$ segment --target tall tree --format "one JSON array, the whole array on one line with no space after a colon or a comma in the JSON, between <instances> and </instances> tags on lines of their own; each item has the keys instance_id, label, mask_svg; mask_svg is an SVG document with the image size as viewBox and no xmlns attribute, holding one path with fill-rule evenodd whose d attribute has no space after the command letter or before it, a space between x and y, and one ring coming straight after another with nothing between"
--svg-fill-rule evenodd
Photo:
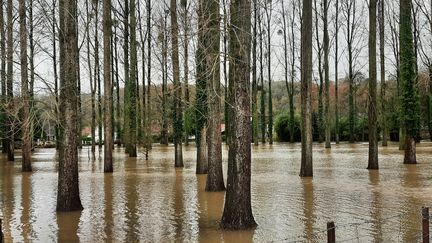
<instances>
[{"instance_id":1,"label":"tall tree","mask_svg":"<svg viewBox=\"0 0 432 243\"><path fill-rule=\"evenodd\" d=\"M257 31L258 17L258 0L253 0L253 18L252 49L252 127L253 141L255 146L259 145L258 144L258 110L257 97L258 93L257 72L257 41L258 35Z\"/></svg>"},{"instance_id":2,"label":"tall tree","mask_svg":"<svg viewBox=\"0 0 432 243\"><path fill-rule=\"evenodd\" d=\"M27 43L27 27L26 0L19 0L19 10L20 32L20 50L21 72L21 86L22 110L23 114L21 126L22 132L22 171L27 172L32 171L31 162L31 128L30 105L29 83L28 74L28 66Z\"/></svg>"},{"instance_id":3,"label":"tall tree","mask_svg":"<svg viewBox=\"0 0 432 243\"><path fill-rule=\"evenodd\" d=\"M183 29L184 33L183 34L184 38L183 39L184 55L183 59L184 79L184 95L185 110L187 110L190 106L190 100L189 79L189 26L190 22L189 17L189 11L188 13L189 7L188 2L187 0L183 0L181 1L183 20ZM185 135L185 145L188 146L189 144L189 130L188 132L186 128Z\"/></svg>"},{"instance_id":4,"label":"tall tree","mask_svg":"<svg viewBox=\"0 0 432 243\"><path fill-rule=\"evenodd\" d=\"M301 167L300 176L305 177L309 177L313 176L312 153L312 114L311 103L312 99L311 95L312 79L312 4L312 0L303 0L302 15L301 42L301 118L302 116L301 127L302 146L301 153Z\"/></svg>"},{"instance_id":5,"label":"tall tree","mask_svg":"<svg viewBox=\"0 0 432 243\"><path fill-rule=\"evenodd\" d=\"M7 103L6 107L7 117L8 124L10 128L8 134L8 140L6 145L7 149L8 161L14 161L14 140L15 126L15 122L13 114L14 107L13 100L13 51L14 53L13 46L13 0L7 0L7 34L6 38L7 46L6 54L7 64L7 73L6 77L7 79L6 83L7 97L6 101Z\"/></svg>"},{"instance_id":6,"label":"tall tree","mask_svg":"<svg viewBox=\"0 0 432 243\"><path fill-rule=\"evenodd\" d=\"M325 148L331 148L331 140L330 107L330 91L329 68L329 53L330 49L329 42L330 42L329 37L328 22L328 18L329 0L323 0L323 15L324 35L323 39L324 63L324 78L325 86L324 93L325 101L324 114L325 122L324 120L325 126Z\"/></svg>"},{"instance_id":7,"label":"tall tree","mask_svg":"<svg viewBox=\"0 0 432 243\"><path fill-rule=\"evenodd\" d=\"M282 14L282 19L283 31L282 31L284 42L284 50L285 82L288 95L289 99L289 119L288 128L290 136L290 142L293 143L294 141L294 131L295 127L294 116L294 86L296 57L295 24L296 4L294 0L291 5L292 9L291 14L287 11L283 1L281 1Z\"/></svg>"},{"instance_id":8,"label":"tall tree","mask_svg":"<svg viewBox=\"0 0 432 243\"><path fill-rule=\"evenodd\" d=\"M95 83L93 81L95 77L93 77L93 73L91 60L90 56L91 56L90 48L91 44L90 33L90 23L91 19L89 7L89 0L86 0L85 4L86 8L86 20L87 22L86 35L87 59L89 78L91 97L91 147L92 159L95 159L95 142L96 112L96 101L95 97L96 93ZM93 8L95 4L93 1ZM96 54L96 51L93 52Z\"/></svg>"},{"instance_id":9,"label":"tall tree","mask_svg":"<svg viewBox=\"0 0 432 243\"><path fill-rule=\"evenodd\" d=\"M136 10L136 0L130 0L129 22L130 32L130 65L129 76L125 76L126 78L125 89L125 98L127 102L125 109L125 114L128 118L128 127L127 131L128 141L127 145L128 149L129 157L137 157L137 91L137 87L136 83L137 75L137 46L136 31L137 27Z\"/></svg>"},{"instance_id":10,"label":"tall tree","mask_svg":"<svg viewBox=\"0 0 432 243\"><path fill-rule=\"evenodd\" d=\"M123 18L122 23L123 21L123 57L124 79L125 83L124 104L124 112L123 116L124 122L124 127L122 137L122 141L125 145L125 152L129 154L130 143L129 132L130 116L129 112L130 108L130 99L128 96L130 91L129 90L130 77L129 76L130 69L129 56L129 45L130 41L129 30L130 26L129 25L129 18L130 14L129 5L129 0L124 1L122 14Z\"/></svg>"},{"instance_id":11,"label":"tall tree","mask_svg":"<svg viewBox=\"0 0 432 243\"><path fill-rule=\"evenodd\" d=\"M198 29L197 38L196 61L196 102L195 106L196 134L197 157L196 172L198 174L203 174L207 173L208 167L208 160L207 127L207 119L208 115L207 104L207 74L205 58L206 46L206 39L204 33L205 24L206 24L205 14L206 0L200 0L198 3L197 13L198 11Z\"/></svg>"},{"instance_id":12,"label":"tall tree","mask_svg":"<svg viewBox=\"0 0 432 243\"><path fill-rule=\"evenodd\" d=\"M272 11L272 1L267 1L264 5L264 9L266 14L267 26L266 24L267 36L267 64L268 86L268 123L269 143L273 145L273 113L272 92L272 77L271 70L272 72L271 65L271 50L272 52L271 45L271 29L272 23L271 25Z\"/></svg>"},{"instance_id":13,"label":"tall tree","mask_svg":"<svg viewBox=\"0 0 432 243\"><path fill-rule=\"evenodd\" d=\"M378 146L377 123L377 63L376 57L377 55L376 50L377 22L377 0L370 0L369 3L369 64L369 91L368 118L369 128L368 126L369 134L368 133L369 141L369 146L368 169L378 169Z\"/></svg>"},{"instance_id":14,"label":"tall tree","mask_svg":"<svg viewBox=\"0 0 432 243\"><path fill-rule=\"evenodd\" d=\"M60 33L64 35L61 47L64 48L64 60L60 66L64 75L60 90L61 113L62 134L61 153L60 153L57 201L57 211L67 211L82 210L82 207L79 193L78 166L77 132L77 112L78 108L77 103L77 67L78 63L76 63L78 52L76 47L78 39L77 32L77 4L76 0L60 0L59 8L60 14L61 29Z\"/></svg>"},{"instance_id":15,"label":"tall tree","mask_svg":"<svg viewBox=\"0 0 432 243\"><path fill-rule=\"evenodd\" d=\"M318 105L317 130L319 143L322 143L324 140L324 105L323 101L324 89L324 79L323 56L323 50L324 52L323 41L320 37L320 21L323 15L320 11L324 12L323 11L323 6L318 6L317 4L318 0L314 0L314 5L313 10L314 8L315 28L315 37L317 53L318 74L319 78L318 93Z\"/></svg>"},{"instance_id":16,"label":"tall tree","mask_svg":"<svg viewBox=\"0 0 432 243\"><path fill-rule=\"evenodd\" d=\"M104 172L113 172L113 159L112 155L113 141L113 129L112 118L113 104L112 91L111 68L111 4L111 0L103 0L103 43L104 47L103 54L104 84Z\"/></svg>"},{"instance_id":17,"label":"tall tree","mask_svg":"<svg viewBox=\"0 0 432 243\"><path fill-rule=\"evenodd\" d=\"M147 130L146 135L145 141L146 153L146 159L147 161L149 155L149 151L151 148L150 124L151 106L151 73L152 69L151 66L152 64L151 59L151 54L152 48L151 44L152 36L152 32L151 19L152 9L151 0L147 0L146 8L147 12L147 93L146 114L147 114L145 118L145 129Z\"/></svg>"},{"instance_id":18,"label":"tall tree","mask_svg":"<svg viewBox=\"0 0 432 243\"><path fill-rule=\"evenodd\" d=\"M4 16L4 1L2 0L0 2L0 36L1 34L0 42L0 46L1 68L0 72L1 84L1 111L0 115L6 118L6 114L7 114L5 109L7 92L6 90L7 84L6 85L7 80L6 71L6 36ZM2 153L7 153L8 143L8 138L4 135L8 135L4 131L0 134L4 136L2 139Z\"/></svg>"},{"instance_id":19,"label":"tall tree","mask_svg":"<svg viewBox=\"0 0 432 243\"><path fill-rule=\"evenodd\" d=\"M416 147L415 138L419 132L420 123L418 89L416 84L415 63L415 55L414 50L411 8L412 8L412 4L411 0L400 0L400 24L399 39L400 47L400 62L401 102L402 122L405 132L405 150L404 163L409 164L416 164Z\"/></svg>"},{"instance_id":20,"label":"tall tree","mask_svg":"<svg viewBox=\"0 0 432 243\"><path fill-rule=\"evenodd\" d=\"M221 227L225 229L246 229L255 227L256 225L252 212L251 203L251 141L250 118L250 75L251 37L250 33L251 25L251 0L237 0L230 3L230 19L232 28L230 28L230 44L229 51L231 60L229 69L230 91L230 101L232 105L229 112L232 122L230 130L232 133L229 150L227 188L224 209L221 221Z\"/></svg>"},{"instance_id":21,"label":"tall tree","mask_svg":"<svg viewBox=\"0 0 432 243\"><path fill-rule=\"evenodd\" d=\"M179 52L178 35L177 9L177 0L171 0L170 8L171 18L171 37L172 51L171 49L173 68L174 94L174 101L173 122L174 136L175 158L175 167L183 167L182 142L183 125L182 122L182 109L181 104L182 90L180 80Z\"/></svg>"},{"instance_id":22,"label":"tall tree","mask_svg":"<svg viewBox=\"0 0 432 243\"><path fill-rule=\"evenodd\" d=\"M339 55L339 42L338 44L339 38L338 39L339 31L339 0L336 0L335 3L335 18L334 16L335 30L334 36L335 42L335 48L334 46L335 54L335 85L335 136L336 144L339 144L339 138L340 140L339 132L340 134L339 125L339 94L338 90L339 86L338 81L338 77Z\"/></svg>"},{"instance_id":23,"label":"tall tree","mask_svg":"<svg viewBox=\"0 0 432 243\"><path fill-rule=\"evenodd\" d=\"M258 8L258 20L259 44L260 54L259 58L260 68L260 88L261 92L260 99L261 131L261 142L262 144L266 143L266 127L267 129L266 120L266 114L265 99L264 76L264 53L263 46L264 42L263 37L263 28L262 17L261 8Z\"/></svg>"},{"instance_id":24,"label":"tall tree","mask_svg":"<svg viewBox=\"0 0 432 243\"><path fill-rule=\"evenodd\" d=\"M100 30L99 21L99 1L92 1L93 4L94 18L94 72L93 85L91 85L92 93L92 123L94 131L92 132L95 136L92 135L92 150L94 154L94 148L96 134L95 135L96 124L97 122L98 132L98 145L100 149L102 139L101 134L101 108L100 103L101 105L100 82L101 82L100 77L100 66L99 49L100 45L99 40L99 28ZM96 116L96 103L98 108L97 110L98 112ZM96 100L96 93L97 95L97 103Z\"/></svg>"},{"instance_id":25,"label":"tall tree","mask_svg":"<svg viewBox=\"0 0 432 243\"><path fill-rule=\"evenodd\" d=\"M222 149L221 126L221 106L220 67L220 61L219 57L220 53L220 35L219 28L220 22L219 7L219 1L205 1L206 5L204 15L207 22L207 26L205 35L208 40L208 44L206 54L206 70L211 70L209 74L208 87L209 122L208 139L208 169L206 189L208 191L220 191L225 190L222 168Z\"/></svg>"},{"instance_id":26,"label":"tall tree","mask_svg":"<svg viewBox=\"0 0 432 243\"><path fill-rule=\"evenodd\" d=\"M349 92L348 96L349 114L349 142L354 144L355 138L355 129L356 119L354 98L355 94L354 95L355 89L354 82L356 74L354 69L357 49L356 46L356 39L360 25L359 18L360 14L356 6L358 2L355 0L347 0L343 2L343 12L346 22L345 26L346 32L346 36L348 59L348 70Z\"/></svg>"},{"instance_id":27,"label":"tall tree","mask_svg":"<svg viewBox=\"0 0 432 243\"><path fill-rule=\"evenodd\" d=\"M168 66L168 51L167 20L168 16L165 11L164 15L161 19L161 24L158 38L161 43L161 55L162 85L162 119L161 140L161 144L168 145L168 121L167 112L168 114L167 107L167 76L168 70L167 72Z\"/></svg>"},{"instance_id":28,"label":"tall tree","mask_svg":"<svg viewBox=\"0 0 432 243\"><path fill-rule=\"evenodd\" d=\"M381 85L380 89L381 103L381 115L382 137L382 146L387 146L388 144L387 140L388 140L387 112L386 109L386 97L385 62L385 0L379 0L379 18L378 16L379 22L379 36L380 48L379 46L380 52L380 77Z\"/></svg>"}]
</instances>

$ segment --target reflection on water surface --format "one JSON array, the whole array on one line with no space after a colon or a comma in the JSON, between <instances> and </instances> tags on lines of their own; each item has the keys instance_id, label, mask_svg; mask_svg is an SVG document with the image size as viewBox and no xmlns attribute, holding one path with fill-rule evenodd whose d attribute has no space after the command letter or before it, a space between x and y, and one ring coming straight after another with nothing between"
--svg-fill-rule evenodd
<instances>
[{"instance_id":1,"label":"reflection on water surface","mask_svg":"<svg viewBox=\"0 0 432 243\"><path fill-rule=\"evenodd\" d=\"M253 210L258 226L254 231L231 232L219 230L218 226L223 207L224 193L205 193L205 176L195 174L195 148L191 146L185 148L184 157L185 169L174 169L173 147L154 146L148 162L141 153L138 159L128 159L122 149L115 149L115 173L104 175L103 170L103 160L90 161L88 148L84 148L80 155L80 186L83 212L56 213L57 169L55 159L55 150L47 149L36 150L33 159L33 173L21 173L19 154L16 163L6 162L3 156L0 162L0 208L6 242L78 242L163 242L179 240L197 242L251 242L285 241L322 242L326 239L325 229L327 221L335 221L337 226L336 233L337 239L358 242L413 242L421 240L421 206L432 205L432 157L431 144L423 144L418 149L418 165L402 165L403 154L395 146L380 149L380 171L367 171L367 145L362 144L333 146L331 151L323 149L317 144L314 150L314 179L298 177L300 162L300 145L278 144L253 147L252 184L252 196ZM224 157L224 170L227 154L225 150Z\"/></svg>"}]
</instances>

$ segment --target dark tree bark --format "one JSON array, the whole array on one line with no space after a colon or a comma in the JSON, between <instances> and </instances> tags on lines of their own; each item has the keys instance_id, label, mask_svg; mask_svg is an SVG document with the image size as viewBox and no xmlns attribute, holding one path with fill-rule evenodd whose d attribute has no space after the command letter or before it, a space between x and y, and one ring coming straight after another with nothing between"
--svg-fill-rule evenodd
<instances>
[{"instance_id":1,"label":"dark tree bark","mask_svg":"<svg viewBox=\"0 0 432 243\"><path fill-rule=\"evenodd\" d=\"M27 42L27 23L26 4L25 0L19 0L19 11L20 33L20 44L21 78L21 87L22 109L23 115L21 124L22 136L22 172L28 172L32 171L31 162L31 129L30 106L30 97L28 83L29 85L28 72L28 65Z\"/></svg>"},{"instance_id":2,"label":"dark tree bark","mask_svg":"<svg viewBox=\"0 0 432 243\"><path fill-rule=\"evenodd\" d=\"M324 79L323 56L323 43L321 39L319 34L320 32L319 28L320 26L319 22L320 18L320 8L317 4L317 0L313 0L314 6L315 30L316 32L315 36L317 52L318 72L319 79L318 94L318 109L317 126L318 140L321 144L324 140L324 105L323 101L324 87ZM322 12L322 5L321 10Z\"/></svg>"},{"instance_id":3,"label":"dark tree bark","mask_svg":"<svg viewBox=\"0 0 432 243\"><path fill-rule=\"evenodd\" d=\"M229 69L230 79L230 99L233 106L230 113L232 124L232 133L229 151L227 189L224 208L221 223L222 228L235 230L252 228L256 226L251 207L251 156L250 101L250 62L251 38L250 34L251 24L251 4L250 0L231 1L230 8L231 26L236 26L230 29L230 44L229 51L231 60Z\"/></svg>"},{"instance_id":4,"label":"dark tree bark","mask_svg":"<svg viewBox=\"0 0 432 243\"><path fill-rule=\"evenodd\" d=\"M136 12L136 0L130 0L129 22L130 30L130 67L129 76L126 80L125 88L125 98L127 101L125 112L125 116L128 116L128 128L127 132L128 140L128 149L129 157L137 157L137 87L136 83L137 67L137 46L136 31L137 27Z\"/></svg>"},{"instance_id":5,"label":"dark tree bark","mask_svg":"<svg viewBox=\"0 0 432 243\"><path fill-rule=\"evenodd\" d=\"M116 97L115 104L116 109L115 110L115 121L117 137L117 143L118 147L121 147L122 141L122 134L121 113L120 96L119 63L119 58L118 49L117 45L118 45L117 24L114 24L114 55L115 71L116 69L115 76L115 92L116 90L115 97ZM117 23L118 19L117 14L114 15Z\"/></svg>"},{"instance_id":6,"label":"dark tree bark","mask_svg":"<svg viewBox=\"0 0 432 243\"><path fill-rule=\"evenodd\" d=\"M340 137L339 134L340 133L339 128L339 95L338 90L339 86L338 81L338 75L339 55L339 42L338 44L339 38L338 39L339 29L339 0L335 0L335 10L336 8L335 15L335 21L334 19L335 25L335 76L335 136L336 144L339 144Z\"/></svg>"},{"instance_id":7,"label":"dark tree bark","mask_svg":"<svg viewBox=\"0 0 432 243\"><path fill-rule=\"evenodd\" d=\"M183 37L184 44L183 42L184 50L183 64L184 74L184 95L185 110L189 109L190 105L190 101L189 80L189 26L190 24L188 8L189 9L188 1L187 0L183 0L181 2L183 13L182 11L184 38ZM189 136L188 131L185 131L185 145L188 146L189 144Z\"/></svg>"},{"instance_id":8,"label":"dark tree bark","mask_svg":"<svg viewBox=\"0 0 432 243\"><path fill-rule=\"evenodd\" d=\"M324 59L324 77L325 87L324 91L325 103L324 110L325 142L325 148L331 148L331 128L330 119L331 121L330 112L330 95L329 60L329 53L330 49L329 44L328 17L328 13L329 5L328 0L323 0L323 13L324 35L323 43Z\"/></svg>"},{"instance_id":9,"label":"dark tree bark","mask_svg":"<svg viewBox=\"0 0 432 243\"><path fill-rule=\"evenodd\" d=\"M78 63L76 63L78 52L77 47L77 24L76 20L77 14L77 9L76 0L60 0L60 12L62 12L64 24L60 25L62 35L64 35L62 48L64 48L64 61L60 66L64 75L64 80L61 84L60 92L61 112L61 123L63 126L62 145L61 147L62 151L59 158L59 171L57 201L57 211L66 211L83 210L79 193L78 168L77 132L77 112L78 108L77 103L77 67Z\"/></svg>"},{"instance_id":10,"label":"dark tree bark","mask_svg":"<svg viewBox=\"0 0 432 243\"><path fill-rule=\"evenodd\" d=\"M301 154L301 167L300 176L305 177L309 177L313 176L312 153L312 114L311 103L312 99L311 95L312 81L312 12L312 0L303 0L301 42L301 115L302 119L301 124L302 149Z\"/></svg>"},{"instance_id":11,"label":"dark tree bark","mask_svg":"<svg viewBox=\"0 0 432 243\"><path fill-rule=\"evenodd\" d=\"M168 119L167 115L168 111L167 106L167 83L168 49L168 39L167 20L168 16L165 9L164 16L160 18L160 26L158 39L161 44L161 59L162 85L162 119L161 124L162 122L161 133L161 139L160 143L164 145L168 145Z\"/></svg>"},{"instance_id":12,"label":"dark tree bark","mask_svg":"<svg viewBox=\"0 0 432 243\"><path fill-rule=\"evenodd\" d=\"M411 0L400 0L400 30L399 34L400 52L400 71L402 114L402 122L405 133L405 149L404 164L413 164L417 163L416 158L416 150L415 137L418 133L420 127L420 123L418 89L416 85L415 60L413 37L412 17L411 12L412 4Z\"/></svg>"},{"instance_id":13,"label":"dark tree bark","mask_svg":"<svg viewBox=\"0 0 432 243\"><path fill-rule=\"evenodd\" d=\"M103 54L104 64L103 62L104 76L104 172L113 172L113 158L112 154L113 142L113 131L112 116L113 106L112 91L111 68L111 4L111 0L103 0L103 43L104 47Z\"/></svg>"},{"instance_id":14,"label":"dark tree bark","mask_svg":"<svg viewBox=\"0 0 432 243\"><path fill-rule=\"evenodd\" d=\"M86 45L87 49L87 62L88 66L89 78L91 97L91 148L92 158L94 161L95 157L95 137L96 117L96 102L95 98L96 92L95 85L93 81L94 80L92 67L91 60L90 55L91 57L90 47L91 43L90 34L90 29L91 28L87 27L86 32L86 37L87 41ZM89 4L89 0L86 0L85 4L86 6L86 17L87 25L90 25L91 17L90 18Z\"/></svg>"},{"instance_id":15,"label":"dark tree bark","mask_svg":"<svg viewBox=\"0 0 432 243\"><path fill-rule=\"evenodd\" d=\"M262 18L261 10L259 9L258 8L259 13L258 14L259 43L260 55L259 59L260 67L260 86L261 92L260 99L261 131L261 143L264 144L266 143L266 117L265 98L264 77L264 60L263 39Z\"/></svg>"},{"instance_id":16,"label":"dark tree bark","mask_svg":"<svg viewBox=\"0 0 432 243\"><path fill-rule=\"evenodd\" d=\"M258 110L257 97L258 93L257 72L257 41L258 35L257 31L258 17L258 0L253 0L253 16L254 14L253 20L252 47L252 127L253 141L255 146L258 146Z\"/></svg>"},{"instance_id":17,"label":"dark tree bark","mask_svg":"<svg viewBox=\"0 0 432 243\"><path fill-rule=\"evenodd\" d=\"M376 58L377 54L376 51L377 40L376 42L377 30L377 0L370 0L369 3L369 69L369 97L368 114L368 118L369 142L369 146L368 169L379 169L378 160L378 145L377 122L377 62Z\"/></svg>"},{"instance_id":18,"label":"dark tree bark","mask_svg":"<svg viewBox=\"0 0 432 243\"><path fill-rule=\"evenodd\" d=\"M267 1L264 5L267 21L267 62L268 88L268 126L269 140L269 144L273 144L273 109L272 96L272 92L271 61L271 28L272 6L272 1Z\"/></svg>"},{"instance_id":19,"label":"dark tree bark","mask_svg":"<svg viewBox=\"0 0 432 243\"><path fill-rule=\"evenodd\" d=\"M7 86L6 81L7 83L6 68L6 36L4 16L4 1L2 0L0 2L0 35L1 33L0 46L1 67L0 71L1 85L1 104L2 106L0 115L6 117L7 114L5 108L7 96L7 92L6 88ZM7 153L8 143L8 138L6 137L7 133L3 131L2 130L1 136L2 134L2 153Z\"/></svg>"},{"instance_id":20,"label":"dark tree bark","mask_svg":"<svg viewBox=\"0 0 432 243\"><path fill-rule=\"evenodd\" d=\"M12 113L14 109L13 98L13 4L12 0L7 0L7 37L6 35L7 48L6 52L7 72L6 78L7 78L6 84L7 86L6 91L7 89L6 109L7 115L7 119L9 127L8 136L7 135L8 140L6 146L8 158L8 161L15 161L14 152L14 143L15 123L15 119Z\"/></svg>"},{"instance_id":21,"label":"dark tree bark","mask_svg":"<svg viewBox=\"0 0 432 243\"><path fill-rule=\"evenodd\" d=\"M384 0L379 0L379 24L380 54L380 75L381 85L380 89L381 101L381 115L382 137L382 146L388 146L388 126L387 124L386 97L385 62L385 14L384 16L385 10L385 4Z\"/></svg>"},{"instance_id":22,"label":"dark tree bark","mask_svg":"<svg viewBox=\"0 0 432 243\"><path fill-rule=\"evenodd\" d=\"M343 1L345 20L346 18L346 35L348 58L348 69L349 91L348 95L349 115L349 142L354 144L355 138L355 129L356 117L355 113L354 92L355 87L354 86L354 52L355 44L354 42L358 26L357 15L355 14L356 10L356 0L348 0L344 2Z\"/></svg>"},{"instance_id":23,"label":"dark tree bark","mask_svg":"<svg viewBox=\"0 0 432 243\"><path fill-rule=\"evenodd\" d=\"M208 122L209 126L208 135L208 169L206 191L221 191L225 190L222 168L222 149L221 126L221 106L220 67L220 61L219 56L220 52L219 11L219 1L205 1L205 8L204 17L207 21L206 26L205 38L209 40L206 51L206 69L209 73L208 88L208 95L209 117Z\"/></svg>"},{"instance_id":24,"label":"dark tree bark","mask_svg":"<svg viewBox=\"0 0 432 243\"><path fill-rule=\"evenodd\" d=\"M151 15L152 13L151 0L147 0L146 8L147 10L147 99L146 108L145 127L146 131L145 146L146 160L148 160L149 155L149 151L151 148L151 136L150 132L151 112L151 70L152 72L151 63L152 65L151 59L152 61L151 54L152 49L151 42L152 36Z\"/></svg>"},{"instance_id":25,"label":"dark tree bark","mask_svg":"<svg viewBox=\"0 0 432 243\"><path fill-rule=\"evenodd\" d=\"M129 7L129 1L125 0L124 3L122 17L123 15L123 53L124 61L123 59L124 77L125 84L124 103L124 109L123 120L124 118L123 127L124 127L122 135L122 141L125 145L125 152L129 154L130 145L129 130L130 118L129 113L130 99L128 96L130 87L129 86L130 80L129 71L130 73L129 56L129 42L130 38L129 33L129 16L130 12Z\"/></svg>"},{"instance_id":26,"label":"dark tree bark","mask_svg":"<svg viewBox=\"0 0 432 243\"><path fill-rule=\"evenodd\" d=\"M100 112L101 108L100 103L101 105L100 84L100 68L99 49L100 45L99 40L99 1L92 1L93 5L94 17L94 26L95 30L94 37L94 72L93 85L91 85L92 93L92 123L93 127L92 136L92 152L94 157L95 147L95 139L96 135L95 131L96 127L96 122L98 129L98 136L99 138L98 143L99 149L101 146L101 139L102 141L101 132L101 124L100 126L101 121ZM98 108L97 110L98 112L96 116L96 103ZM97 103L96 100L96 93L97 95Z\"/></svg>"},{"instance_id":27,"label":"dark tree bark","mask_svg":"<svg viewBox=\"0 0 432 243\"><path fill-rule=\"evenodd\" d=\"M180 80L179 50L178 37L177 9L177 0L171 0L170 8L171 18L171 37L172 51L171 49L173 68L174 94L174 103L173 120L174 136L175 158L175 167L183 167L182 142L183 125L182 122L182 109L181 104L182 90Z\"/></svg>"},{"instance_id":28,"label":"dark tree bark","mask_svg":"<svg viewBox=\"0 0 432 243\"><path fill-rule=\"evenodd\" d=\"M196 174L206 174L208 170L208 158L207 129L207 118L208 114L207 103L207 84L208 78L207 78L205 54L206 40L204 33L205 24L206 24L205 14L206 0L200 0L198 3L198 26L197 39L196 62L196 102L195 106L196 108L195 116L196 122L196 137L197 155Z\"/></svg>"}]
</instances>

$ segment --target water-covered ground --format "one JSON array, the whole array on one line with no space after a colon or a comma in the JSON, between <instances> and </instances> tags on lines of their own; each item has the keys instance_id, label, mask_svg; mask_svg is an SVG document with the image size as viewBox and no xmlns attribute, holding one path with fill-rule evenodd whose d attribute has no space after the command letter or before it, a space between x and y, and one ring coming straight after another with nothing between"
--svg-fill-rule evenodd
<instances>
[{"instance_id":1,"label":"water-covered ground","mask_svg":"<svg viewBox=\"0 0 432 243\"><path fill-rule=\"evenodd\" d=\"M402 165L403 153L394 145L387 148L380 148L380 171L367 171L367 144L333 146L330 151L317 144L314 148L314 178L300 178L298 174L300 169L300 145L280 144L253 147L252 176L252 207L258 226L255 230L238 232L220 230L218 226L223 207L224 193L208 193L204 191L206 177L195 175L195 149L193 145L184 149L184 169L174 169L173 147L154 146L148 162L142 154L136 159L128 159L123 150L115 148L114 174L103 174L103 159L89 160L89 147L82 148L80 156L80 187L83 212L56 213L57 169L55 149L36 149L33 158L33 173L21 173L20 152L15 163L7 162L3 156L0 161L0 215L6 242L139 242L169 242L173 241L200 242L267 242L274 241L325 242L327 221L335 221L337 242L419 242L421 235L421 206L432 206L432 143L423 143L418 149L418 165ZM224 155L224 170L226 170L227 151Z\"/></svg>"}]
</instances>

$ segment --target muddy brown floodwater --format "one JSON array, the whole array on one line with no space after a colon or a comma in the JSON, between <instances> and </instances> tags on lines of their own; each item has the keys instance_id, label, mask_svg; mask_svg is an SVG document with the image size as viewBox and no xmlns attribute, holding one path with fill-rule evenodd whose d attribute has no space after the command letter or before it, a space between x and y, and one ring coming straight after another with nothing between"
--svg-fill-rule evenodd
<instances>
[{"instance_id":1,"label":"muddy brown floodwater","mask_svg":"<svg viewBox=\"0 0 432 243\"><path fill-rule=\"evenodd\" d=\"M20 152L15 163L6 162L3 155L0 162L0 216L3 220L3 230L6 242L170 242L175 241L198 242L280 242L325 242L327 221L335 221L337 240L351 242L419 242L421 235L421 206L432 206L432 143L423 143L418 149L418 165L402 165L403 155L395 144L387 148L380 148L380 171L367 171L367 144L333 146L332 151L323 149L323 145L314 145L314 178L300 178L298 174L300 169L300 144L278 144L253 147L252 176L252 197L253 211L258 227L254 230L237 232L220 230L218 226L223 209L224 193L205 193L205 176L196 176L195 171L195 149L192 145L184 149L184 169L175 169L173 160L174 152L173 147L155 146L151 152L149 161L145 161L142 152L137 159L127 159L122 149L115 149L114 174L103 174L103 159L89 160L89 150L85 146L80 153L80 187L83 212L56 213L57 167L55 149L36 149L33 158L33 173L21 173ZM227 153L225 149L224 156L225 182Z\"/></svg>"}]
</instances>

